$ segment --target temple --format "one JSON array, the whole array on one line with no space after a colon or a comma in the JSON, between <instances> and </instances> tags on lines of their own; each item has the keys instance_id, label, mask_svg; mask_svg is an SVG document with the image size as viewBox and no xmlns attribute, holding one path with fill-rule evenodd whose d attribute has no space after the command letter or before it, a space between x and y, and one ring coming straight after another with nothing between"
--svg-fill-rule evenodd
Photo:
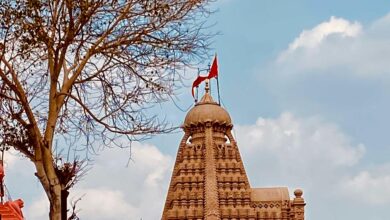
<instances>
[{"instance_id":1,"label":"temple","mask_svg":"<svg viewBox=\"0 0 390 220\"><path fill-rule=\"evenodd\" d=\"M304 210L305 202L302 197L303 191L298 189L294 191L294 198L290 198L288 187L262 188L251 188L240 154L236 141L231 133L233 126L229 113L214 101L209 93L208 82L206 82L206 92L202 98L188 113L183 124L184 136L180 143L162 216L162 220L266 220L304 220Z\"/></svg>"},{"instance_id":2,"label":"temple","mask_svg":"<svg viewBox=\"0 0 390 220\"><path fill-rule=\"evenodd\" d=\"M0 210L0 220L22 220L24 219L22 211L24 204L23 200L19 199L15 200L11 200L9 195L7 196L8 198L6 202L4 199L6 193L4 181L5 174L3 164L3 160L4 152L0 154L2 158L0 158Z\"/></svg>"}]
</instances>

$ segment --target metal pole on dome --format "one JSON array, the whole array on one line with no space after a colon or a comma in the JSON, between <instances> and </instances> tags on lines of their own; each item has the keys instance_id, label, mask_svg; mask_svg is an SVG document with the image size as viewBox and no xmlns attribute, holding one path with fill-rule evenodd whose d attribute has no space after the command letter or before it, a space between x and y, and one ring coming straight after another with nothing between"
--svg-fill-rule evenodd
<instances>
[{"instance_id":1,"label":"metal pole on dome","mask_svg":"<svg viewBox=\"0 0 390 220\"><path fill-rule=\"evenodd\" d=\"M209 93L210 89L210 79L206 79L205 82L205 93Z\"/></svg>"},{"instance_id":2,"label":"metal pole on dome","mask_svg":"<svg viewBox=\"0 0 390 220\"><path fill-rule=\"evenodd\" d=\"M217 69L216 79L217 83L217 87L218 101L218 105L220 105L220 92L219 83L219 79L218 66ZM215 60L217 60L217 53L215 53Z\"/></svg>"},{"instance_id":3,"label":"metal pole on dome","mask_svg":"<svg viewBox=\"0 0 390 220\"><path fill-rule=\"evenodd\" d=\"M195 103L199 102L198 101L198 90L199 86L197 86L196 89L196 94ZM200 73L200 69L198 68L197 76L199 77Z\"/></svg>"},{"instance_id":4,"label":"metal pole on dome","mask_svg":"<svg viewBox=\"0 0 390 220\"><path fill-rule=\"evenodd\" d=\"M208 87L209 86L208 88L211 96L211 83L210 79L208 85L209 83ZM210 73L211 65L209 62L208 67L208 75Z\"/></svg>"},{"instance_id":5,"label":"metal pole on dome","mask_svg":"<svg viewBox=\"0 0 390 220\"><path fill-rule=\"evenodd\" d=\"M219 77L217 76L216 78L217 82L217 86L218 100L218 105L220 105L220 95L219 82Z\"/></svg>"}]
</instances>

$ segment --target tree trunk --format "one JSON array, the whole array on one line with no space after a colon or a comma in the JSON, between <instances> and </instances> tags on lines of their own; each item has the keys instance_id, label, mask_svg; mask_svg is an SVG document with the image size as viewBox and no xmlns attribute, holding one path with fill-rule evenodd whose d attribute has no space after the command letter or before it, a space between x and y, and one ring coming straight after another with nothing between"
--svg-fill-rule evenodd
<instances>
[{"instance_id":1,"label":"tree trunk","mask_svg":"<svg viewBox=\"0 0 390 220\"><path fill-rule=\"evenodd\" d=\"M36 151L36 159L34 162L36 169L35 175L37 176L41 183L50 203L50 212L49 214L50 220L61 220L61 211L62 195L61 191L62 188L58 178L54 170L53 162L46 164L43 163L53 160L49 159L43 160L42 153L42 148L38 147ZM51 170L51 173L46 171Z\"/></svg>"},{"instance_id":2,"label":"tree trunk","mask_svg":"<svg viewBox=\"0 0 390 220\"><path fill-rule=\"evenodd\" d=\"M68 190L64 189L62 190L61 191L61 216L62 220L67 220L67 199L69 194Z\"/></svg>"},{"instance_id":3,"label":"tree trunk","mask_svg":"<svg viewBox=\"0 0 390 220\"><path fill-rule=\"evenodd\" d=\"M61 192L61 188L60 184L58 184L51 187L50 188L50 192L49 192L51 196L49 197L50 205L50 210L49 217L50 215L50 220L61 220L61 200L62 202L61 196L62 198Z\"/></svg>"}]
</instances>

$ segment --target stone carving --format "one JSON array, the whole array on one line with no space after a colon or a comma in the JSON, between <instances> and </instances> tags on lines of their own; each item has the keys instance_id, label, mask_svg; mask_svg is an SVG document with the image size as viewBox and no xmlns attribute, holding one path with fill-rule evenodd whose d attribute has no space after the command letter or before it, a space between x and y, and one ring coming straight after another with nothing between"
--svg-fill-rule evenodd
<instances>
[{"instance_id":1,"label":"stone carving","mask_svg":"<svg viewBox=\"0 0 390 220\"><path fill-rule=\"evenodd\" d=\"M212 99L206 87L206 92L202 99L189 112L182 127L185 134L180 144L161 220L199 220L203 219L210 220L231 220L235 219L246 220L304 220L304 208L305 204L302 190L294 190L295 198L290 199L287 187L267 188L251 188L241 158L237 144L231 132L233 126L229 114Z\"/></svg>"}]
</instances>

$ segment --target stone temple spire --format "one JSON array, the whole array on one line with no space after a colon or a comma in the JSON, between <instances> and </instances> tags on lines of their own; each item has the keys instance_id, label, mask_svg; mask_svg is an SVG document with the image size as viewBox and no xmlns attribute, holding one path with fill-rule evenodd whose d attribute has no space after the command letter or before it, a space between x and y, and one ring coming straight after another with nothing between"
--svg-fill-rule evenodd
<instances>
[{"instance_id":1,"label":"stone temple spire","mask_svg":"<svg viewBox=\"0 0 390 220\"><path fill-rule=\"evenodd\" d=\"M305 203L302 197L303 191L297 190L295 194L296 198L290 200L288 189L284 187L268 188L251 188L243 164L236 141L231 133L233 126L231 118L227 111L217 104L209 93L208 82L206 82L205 94L188 113L183 124L184 136L180 143L164 209L161 220L228 220L232 219L263 220L273 219L288 220L304 220L304 209Z\"/></svg>"}]
</instances>

